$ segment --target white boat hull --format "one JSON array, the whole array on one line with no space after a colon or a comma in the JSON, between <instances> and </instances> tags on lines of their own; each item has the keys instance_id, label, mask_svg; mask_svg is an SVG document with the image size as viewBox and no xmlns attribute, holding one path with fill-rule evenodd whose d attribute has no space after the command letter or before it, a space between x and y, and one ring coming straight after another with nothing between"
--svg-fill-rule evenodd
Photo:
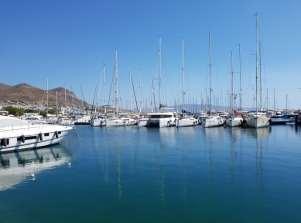
<instances>
[{"instance_id":1,"label":"white boat hull","mask_svg":"<svg viewBox=\"0 0 301 223\"><path fill-rule=\"evenodd\" d=\"M22 150L31 149L37 148L50 146L52 145L59 144L64 138L67 135L68 131L61 131L61 132L57 137L53 131L53 133L49 133L49 136L45 136L43 133L43 138L41 141L38 136L34 139L31 139L27 140L23 143L24 142L18 142L17 137L11 138L9 138L9 145L5 146L0 146L0 152L6 152Z\"/></svg>"},{"instance_id":2,"label":"white boat hull","mask_svg":"<svg viewBox=\"0 0 301 223\"><path fill-rule=\"evenodd\" d=\"M229 117L226 121L226 125L229 127L237 127L241 126L243 122L243 118L239 117Z\"/></svg>"},{"instance_id":3,"label":"white boat hull","mask_svg":"<svg viewBox=\"0 0 301 223\"><path fill-rule=\"evenodd\" d=\"M207 117L207 118L203 120L202 124L204 128L219 127L224 125L225 121L222 117L216 116L211 116Z\"/></svg>"},{"instance_id":4,"label":"white boat hull","mask_svg":"<svg viewBox=\"0 0 301 223\"><path fill-rule=\"evenodd\" d=\"M91 122L91 126L94 127L100 127L105 126L105 119L99 118L94 118L96 119L92 119Z\"/></svg>"},{"instance_id":5,"label":"white boat hull","mask_svg":"<svg viewBox=\"0 0 301 223\"><path fill-rule=\"evenodd\" d=\"M270 119L265 115L250 115L246 120L248 126L252 128L257 128L268 127L270 124Z\"/></svg>"},{"instance_id":6,"label":"white boat hull","mask_svg":"<svg viewBox=\"0 0 301 223\"><path fill-rule=\"evenodd\" d=\"M138 121L138 127L146 127L149 119L147 118L143 118L139 120Z\"/></svg>"},{"instance_id":7,"label":"white boat hull","mask_svg":"<svg viewBox=\"0 0 301 223\"><path fill-rule=\"evenodd\" d=\"M125 126L125 124L123 120L121 119L115 118L117 119L106 119L106 127L118 127Z\"/></svg>"},{"instance_id":8,"label":"white boat hull","mask_svg":"<svg viewBox=\"0 0 301 223\"><path fill-rule=\"evenodd\" d=\"M176 127L189 127L198 125L198 120L192 117L186 118L185 117L183 118L177 119L176 123Z\"/></svg>"}]
</instances>

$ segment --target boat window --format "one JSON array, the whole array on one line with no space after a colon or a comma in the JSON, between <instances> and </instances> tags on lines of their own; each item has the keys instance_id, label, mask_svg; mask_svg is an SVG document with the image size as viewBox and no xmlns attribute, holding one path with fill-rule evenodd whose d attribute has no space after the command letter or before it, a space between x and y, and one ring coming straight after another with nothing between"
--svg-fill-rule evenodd
<instances>
[{"instance_id":1,"label":"boat window","mask_svg":"<svg viewBox=\"0 0 301 223\"><path fill-rule=\"evenodd\" d=\"M1 139L0 145L3 146L5 146L9 145L9 139L7 138L5 139Z\"/></svg>"},{"instance_id":2,"label":"boat window","mask_svg":"<svg viewBox=\"0 0 301 223\"><path fill-rule=\"evenodd\" d=\"M38 137L36 136L26 136L25 139L26 140L36 139Z\"/></svg>"},{"instance_id":3,"label":"boat window","mask_svg":"<svg viewBox=\"0 0 301 223\"><path fill-rule=\"evenodd\" d=\"M173 116L171 115L151 115L150 118L170 118Z\"/></svg>"},{"instance_id":4,"label":"boat window","mask_svg":"<svg viewBox=\"0 0 301 223\"><path fill-rule=\"evenodd\" d=\"M17 138L17 142L23 142L25 138L22 136L18 137Z\"/></svg>"},{"instance_id":5,"label":"boat window","mask_svg":"<svg viewBox=\"0 0 301 223\"><path fill-rule=\"evenodd\" d=\"M49 136L49 133L44 133L44 136Z\"/></svg>"}]
</instances>

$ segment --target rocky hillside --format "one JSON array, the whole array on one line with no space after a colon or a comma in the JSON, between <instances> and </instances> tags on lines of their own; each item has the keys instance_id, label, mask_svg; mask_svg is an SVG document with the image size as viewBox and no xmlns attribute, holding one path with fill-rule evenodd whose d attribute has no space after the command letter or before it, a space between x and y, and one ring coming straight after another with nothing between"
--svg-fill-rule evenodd
<instances>
[{"instance_id":1,"label":"rocky hillside","mask_svg":"<svg viewBox=\"0 0 301 223\"><path fill-rule=\"evenodd\" d=\"M42 89L29 85L30 84L23 83L12 86L0 83L0 103L12 103L12 104L16 103L32 105L45 105L47 96L46 91ZM58 104L61 106L74 106L78 107L83 104L81 100L71 91L62 87L57 87L59 88L50 89L48 94L49 106L54 106L56 103L56 95L57 93ZM66 91L66 97L64 96Z\"/></svg>"}]
</instances>

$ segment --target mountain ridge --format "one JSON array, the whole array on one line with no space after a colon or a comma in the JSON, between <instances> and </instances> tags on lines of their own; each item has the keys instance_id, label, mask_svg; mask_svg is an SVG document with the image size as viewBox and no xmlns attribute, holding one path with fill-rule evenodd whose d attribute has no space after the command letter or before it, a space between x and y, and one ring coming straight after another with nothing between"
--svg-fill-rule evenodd
<instances>
[{"instance_id":1,"label":"mountain ridge","mask_svg":"<svg viewBox=\"0 0 301 223\"><path fill-rule=\"evenodd\" d=\"M14 85L9 85L4 83L0 83L0 103L8 103L10 104L17 103L29 105L45 105L47 98L46 90L33 86L27 83L21 83ZM54 88L48 90L48 102L50 107L56 105L56 98L59 106L72 106L79 107L86 103L79 99L74 92L61 86Z\"/></svg>"}]
</instances>

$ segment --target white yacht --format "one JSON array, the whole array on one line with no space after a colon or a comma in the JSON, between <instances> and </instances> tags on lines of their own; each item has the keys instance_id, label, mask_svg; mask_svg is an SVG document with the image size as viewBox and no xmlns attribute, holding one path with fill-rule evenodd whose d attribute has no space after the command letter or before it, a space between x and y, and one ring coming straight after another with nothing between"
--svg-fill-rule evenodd
<instances>
[{"instance_id":1,"label":"white yacht","mask_svg":"<svg viewBox=\"0 0 301 223\"><path fill-rule=\"evenodd\" d=\"M105 121L106 128L107 127L118 127L125 126L125 124L124 120L118 117L107 117Z\"/></svg>"},{"instance_id":2,"label":"white yacht","mask_svg":"<svg viewBox=\"0 0 301 223\"><path fill-rule=\"evenodd\" d=\"M208 117L203 120L202 125L204 128L217 127L223 126L225 122L225 119L224 118L219 116L220 115L209 115Z\"/></svg>"},{"instance_id":3,"label":"white yacht","mask_svg":"<svg viewBox=\"0 0 301 223\"><path fill-rule=\"evenodd\" d=\"M246 122L249 127L255 128L259 128L266 127L270 125L270 118L263 112L259 112L262 108L262 86L261 79L262 81L261 68L261 46L259 38L259 25L258 14L256 14L256 75L255 79L256 87L255 101L256 107L256 112L252 112L248 114L246 118ZM259 107L258 104L258 85L259 87L259 97L260 101L259 102ZM260 80L259 84L258 80Z\"/></svg>"},{"instance_id":4,"label":"white yacht","mask_svg":"<svg viewBox=\"0 0 301 223\"><path fill-rule=\"evenodd\" d=\"M100 116L96 116L98 117L93 117L91 120L90 125L93 127L102 127L106 125L106 121L104 117Z\"/></svg>"},{"instance_id":5,"label":"white yacht","mask_svg":"<svg viewBox=\"0 0 301 223\"><path fill-rule=\"evenodd\" d=\"M171 127L176 125L176 116L174 112L157 112L155 113L149 113L147 114L149 118L147 123L147 127L156 127L160 128L165 127Z\"/></svg>"},{"instance_id":6,"label":"white yacht","mask_svg":"<svg viewBox=\"0 0 301 223\"><path fill-rule=\"evenodd\" d=\"M243 122L243 118L240 116L232 115L226 119L226 125L229 127L237 127L241 126Z\"/></svg>"},{"instance_id":7,"label":"white yacht","mask_svg":"<svg viewBox=\"0 0 301 223\"><path fill-rule=\"evenodd\" d=\"M259 112L253 112L255 113L250 113L246 118L247 125L252 128L257 128L268 127L270 124L270 118L265 114L267 113Z\"/></svg>"},{"instance_id":8,"label":"white yacht","mask_svg":"<svg viewBox=\"0 0 301 223\"><path fill-rule=\"evenodd\" d=\"M138 119L138 124L137 122L138 127L146 127L149 119L148 117L142 117Z\"/></svg>"},{"instance_id":9,"label":"white yacht","mask_svg":"<svg viewBox=\"0 0 301 223\"><path fill-rule=\"evenodd\" d=\"M63 139L66 134L73 128L69 126L56 125L44 124L33 124L27 121L19 119L14 117L0 116L0 152L4 152L18 150L36 148L40 147L44 147L60 143Z\"/></svg>"},{"instance_id":10,"label":"white yacht","mask_svg":"<svg viewBox=\"0 0 301 223\"><path fill-rule=\"evenodd\" d=\"M178 118L177 117L176 123L176 127L189 127L198 125L199 123L198 119L197 119L192 116L187 115L183 115Z\"/></svg>"},{"instance_id":11,"label":"white yacht","mask_svg":"<svg viewBox=\"0 0 301 223\"><path fill-rule=\"evenodd\" d=\"M91 120L91 116L89 115L84 115L82 116L81 116L75 120L74 124L77 125L89 125Z\"/></svg>"}]
</instances>

